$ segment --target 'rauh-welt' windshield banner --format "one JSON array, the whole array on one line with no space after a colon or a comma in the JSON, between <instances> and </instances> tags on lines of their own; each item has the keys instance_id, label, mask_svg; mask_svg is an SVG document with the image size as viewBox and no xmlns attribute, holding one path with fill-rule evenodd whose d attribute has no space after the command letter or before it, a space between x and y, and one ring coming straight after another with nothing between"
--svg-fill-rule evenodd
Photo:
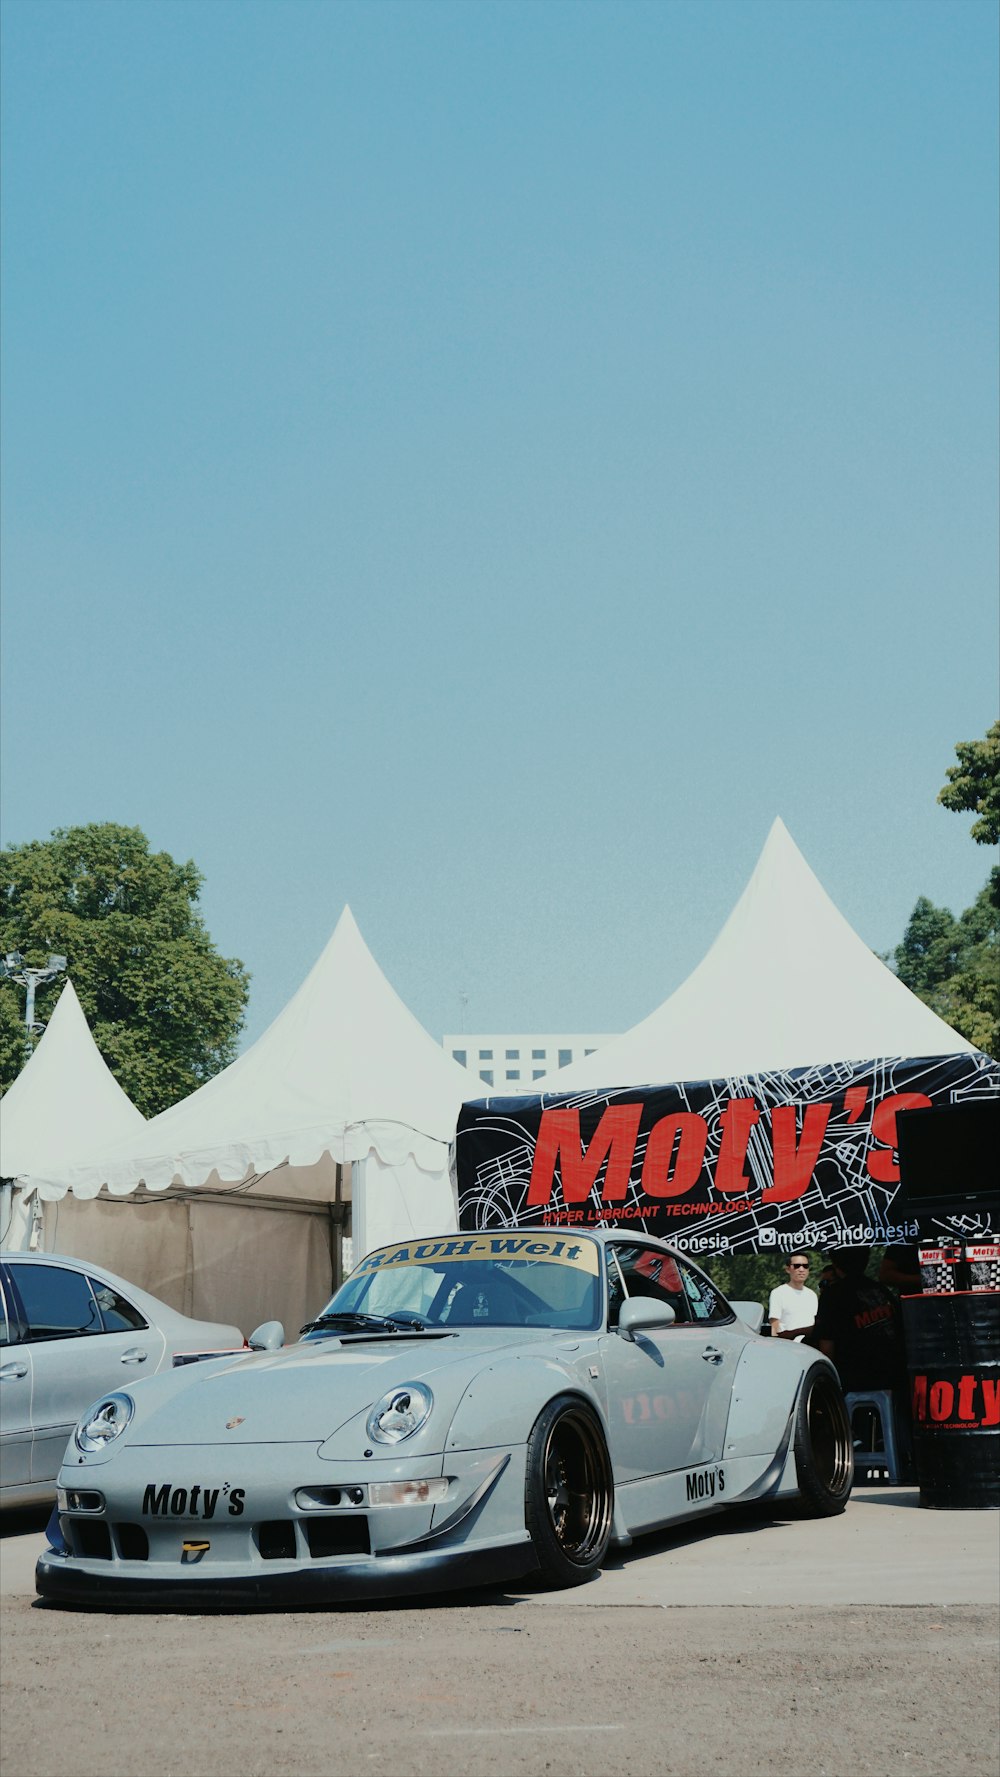
<instances>
[{"instance_id":1,"label":"'rauh-welt' windshield banner","mask_svg":"<svg viewBox=\"0 0 1000 1777\"><path fill-rule=\"evenodd\" d=\"M899 1188L896 1112L996 1095L1000 1088L998 1065L980 1054L939 1058L837 1064L708 1082L477 1101L463 1106L458 1125L456 1156L460 1227L476 1231L514 1222L552 1227L619 1225L655 1234L692 1253L910 1242L926 1234L970 1238L980 1231L976 1216L928 1218L926 1226L893 1209Z\"/></svg>"},{"instance_id":2,"label":"'rauh-welt' windshield banner","mask_svg":"<svg viewBox=\"0 0 1000 1777\"><path fill-rule=\"evenodd\" d=\"M598 1272L598 1249L594 1241L574 1242L572 1237L543 1233L538 1237L515 1235L489 1235L416 1239L374 1251L360 1262L352 1276L406 1266L428 1265L436 1269L448 1265L468 1266L472 1262L509 1263L513 1261L558 1264L582 1270L596 1276Z\"/></svg>"}]
</instances>

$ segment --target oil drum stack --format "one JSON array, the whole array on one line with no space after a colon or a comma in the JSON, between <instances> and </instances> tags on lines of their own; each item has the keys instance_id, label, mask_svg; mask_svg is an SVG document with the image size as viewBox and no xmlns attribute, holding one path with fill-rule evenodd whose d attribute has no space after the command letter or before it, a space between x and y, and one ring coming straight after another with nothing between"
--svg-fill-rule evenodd
<instances>
[{"instance_id":1,"label":"oil drum stack","mask_svg":"<svg viewBox=\"0 0 1000 1777\"><path fill-rule=\"evenodd\" d=\"M910 1380L914 1451L921 1505L937 1509L1000 1508L1000 1242L991 1241L965 1247L950 1244L920 1250L924 1294L902 1298L904 1328Z\"/></svg>"}]
</instances>

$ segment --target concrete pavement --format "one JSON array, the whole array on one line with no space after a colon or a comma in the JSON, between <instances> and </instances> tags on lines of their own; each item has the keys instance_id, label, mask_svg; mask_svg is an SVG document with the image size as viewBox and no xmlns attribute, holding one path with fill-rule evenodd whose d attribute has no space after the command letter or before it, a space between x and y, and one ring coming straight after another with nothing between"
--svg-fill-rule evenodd
<instances>
[{"instance_id":1,"label":"concrete pavement","mask_svg":"<svg viewBox=\"0 0 1000 1777\"><path fill-rule=\"evenodd\" d=\"M879 1486L856 1490L843 1515L830 1519L773 1517L759 1508L737 1510L666 1535L643 1539L622 1554L612 1556L597 1581L576 1593L578 1602L640 1605L915 1605L996 1604L1000 1596L1000 1513L988 1511L935 1511L920 1507L917 1488ZM548 1605L556 1594L538 1594L538 1603Z\"/></svg>"},{"instance_id":2,"label":"concrete pavement","mask_svg":"<svg viewBox=\"0 0 1000 1777\"><path fill-rule=\"evenodd\" d=\"M138 1769L154 1777L500 1777L617 1777L625 1765L633 1777L757 1777L883 1777L887 1769L913 1777L1000 1777L996 1761L998 1513L935 1513L920 1508L913 1489L861 1488L841 1518L815 1521L743 1510L635 1544L589 1585L553 1594L526 1586L433 1597L418 1603L243 1616L119 1615L55 1609L33 1598L33 1569L46 1515L14 1528L0 1520L4 1717L0 1777L123 1777Z\"/></svg>"}]
</instances>

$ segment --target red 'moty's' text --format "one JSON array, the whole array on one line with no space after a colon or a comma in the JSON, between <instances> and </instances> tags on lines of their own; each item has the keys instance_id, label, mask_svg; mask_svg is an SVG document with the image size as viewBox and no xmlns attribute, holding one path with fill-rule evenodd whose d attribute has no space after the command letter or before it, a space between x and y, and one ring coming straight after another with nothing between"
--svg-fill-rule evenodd
<instances>
[{"instance_id":1,"label":"red 'moty's' text","mask_svg":"<svg viewBox=\"0 0 1000 1777\"><path fill-rule=\"evenodd\" d=\"M713 1160L708 1157L710 1126L705 1116L689 1110L672 1112L654 1123L648 1133L638 1181L640 1193L661 1209L666 1201L696 1196L698 1214L749 1207L751 1197L764 1204L787 1204L802 1198L812 1180L836 1105L835 1100L764 1107L751 1097L730 1097L719 1119L719 1144ZM602 1174L601 1201L607 1205L622 1205L632 1180L643 1107L641 1103L607 1105L588 1144L583 1145L579 1107L545 1108L540 1119L527 1198L529 1207L550 1205L557 1173L565 1205L583 1204L596 1190ZM933 1101L924 1093L906 1092L885 1097L871 1111L870 1142L863 1160L870 1179L881 1184L898 1184L899 1168L896 1153L896 1116L899 1111L929 1107ZM752 1134L759 1125L770 1138L771 1178L757 1198L746 1160ZM868 1087L852 1085L841 1100L849 1124L857 1122L866 1106ZM705 1189L719 1193L719 1203L704 1200Z\"/></svg>"}]
</instances>

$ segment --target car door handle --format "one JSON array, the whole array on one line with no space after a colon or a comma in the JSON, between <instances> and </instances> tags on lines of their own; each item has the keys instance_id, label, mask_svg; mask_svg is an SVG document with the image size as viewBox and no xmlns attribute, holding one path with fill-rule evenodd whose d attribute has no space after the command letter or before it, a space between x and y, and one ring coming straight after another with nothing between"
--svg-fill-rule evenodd
<instances>
[{"instance_id":1,"label":"car door handle","mask_svg":"<svg viewBox=\"0 0 1000 1777\"><path fill-rule=\"evenodd\" d=\"M702 1354L703 1361L718 1364L723 1361L723 1353L717 1348L710 1346L705 1348Z\"/></svg>"},{"instance_id":2,"label":"car door handle","mask_svg":"<svg viewBox=\"0 0 1000 1777\"><path fill-rule=\"evenodd\" d=\"M0 1380L21 1378L27 1374L27 1365L16 1362L9 1362L0 1367Z\"/></svg>"},{"instance_id":3,"label":"car door handle","mask_svg":"<svg viewBox=\"0 0 1000 1777\"><path fill-rule=\"evenodd\" d=\"M120 1360L122 1364L137 1364L144 1363L147 1359L148 1354L145 1349L135 1348L131 1348L123 1354Z\"/></svg>"}]
</instances>

